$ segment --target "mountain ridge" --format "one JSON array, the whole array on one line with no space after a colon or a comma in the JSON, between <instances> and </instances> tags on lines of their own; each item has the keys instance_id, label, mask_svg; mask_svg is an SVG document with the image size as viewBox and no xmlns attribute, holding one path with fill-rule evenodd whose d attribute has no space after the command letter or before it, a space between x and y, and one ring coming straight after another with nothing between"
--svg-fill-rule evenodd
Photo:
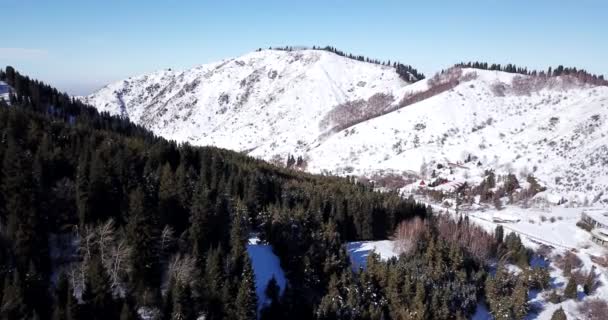
<instances>
[{"instance_id":1,"label":"mountain ridge","mask_svg":"<svg viewBox=\"0 0 608 320\"><path fill-rule=\"evenodd\" d=\"M391 66L363 62L321 50L263 50L182 71L166 70L131 78L112 84L83 100L103 111L126 115L133 121L167 138L196 145L213 145L247 153L283 165L290 155L300 157L306 170L333 174L373 176L379 173L421 172L420 167L462 162L472 157L482 164L467 173L446 173L444 178L475 184L487 169L500 173L519 172L525 180L525 174L535 174L548 189L547 199L566 197L579 202L608 199L608 176L600 169L606 160L601 146L608 143L601 133L608 130L608 88L593 81L604 79L573 68L560 69L560 73L541 74L511 65L484 68L460 64L429 78L412 83L404 82ZM566 122L559 118L564 114L569 115ZM573 165L580 169L566 170ZM539 169L544 163L548 169Z\"/></svg>"}]
</instances>

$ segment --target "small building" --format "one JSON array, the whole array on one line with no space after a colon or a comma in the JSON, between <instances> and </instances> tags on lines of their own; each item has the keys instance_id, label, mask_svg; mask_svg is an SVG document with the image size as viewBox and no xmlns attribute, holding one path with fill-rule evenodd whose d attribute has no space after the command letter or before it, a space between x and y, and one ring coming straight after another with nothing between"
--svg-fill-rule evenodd
<instances>
[{"instance_id":1,"label":"small building","mask_svg":"<svg viewBox=\"0 0 608 320\"><path fill-rule=\"evenodd\" d=\"M608 211L603 209L589 209L591 210L586 210L582 212L581 217L582 221L589 225L590 227L595 228L601 228L608 229Z\"/></svg>"},{"instance_id":2,"label":"small building","mask_svg":"<svg viewBox=\"0 0 608 320\"><path fill-rule=\"evenodd\" d=\"M591 228L591 232L592 240L596 243L603 246L608 247L608 211L603 209L584 210L581 215L581 220Z\"/></svg>"},{"instance_id":3,"label":"small building","mask_svg":"<svg viewBox=\"0 0 608 320\"><path fill-rule=\"evenodd\" d=\"M608 229L604 228L596 228L591 231L592 239L594 242L598 244L603 246L608 247Z\"/></svg>"}]
</instances>

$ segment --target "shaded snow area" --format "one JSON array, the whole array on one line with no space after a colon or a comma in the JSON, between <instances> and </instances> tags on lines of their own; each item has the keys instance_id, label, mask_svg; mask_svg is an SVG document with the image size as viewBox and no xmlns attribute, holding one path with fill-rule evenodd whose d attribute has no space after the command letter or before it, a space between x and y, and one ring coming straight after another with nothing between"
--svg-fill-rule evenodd
<instances>
[{"instance_id":1,"label":"shaded snow area","mask_svg":"<svg viewBox=\"0 0 608 320\"><path fill-rule=\"evenodd\" d=\"M9 96L12 89L6 82L2 81L0 81L0 100L4 100L7 102L9 102Z\"/></svg>"},{"instance_id":2,"label":"shaded snow area","mask_svg":"<svg viewBox=\"0 0 608 320\"><path fill-rule=\"evenodd\" d=\"M353 270L366 267L367 257L373 252L379 255L382 260L387 260L398 255L394 249L394 241L388 240L383 240L379 241L364 241L347 243L347 252L350 258Z\"/></svg>"},{"instance_id":3,"label":"shaded snow area","mask_svg":"<svg viewBox=\"0 0 608 320\"><path fill-rule=\"evenodd\" d=\"M286 281L285 275L280 265L280 259L273 253L271 245L262 244L256 239L250 239L247 247L247 251L252 263L255 278L257 298L258 298L258 312L269 302L265 294L265 290L269 281L274 277L276 280L282 294L285 288L287 282Z\"/></svg>"}]
</instances>

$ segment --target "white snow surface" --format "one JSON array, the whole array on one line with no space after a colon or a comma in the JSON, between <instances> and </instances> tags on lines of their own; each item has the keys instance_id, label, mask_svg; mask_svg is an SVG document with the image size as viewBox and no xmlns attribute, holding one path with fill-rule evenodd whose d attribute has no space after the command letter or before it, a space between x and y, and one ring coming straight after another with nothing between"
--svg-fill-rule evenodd
<instances>
[{"instance_id":1,"label":"white snow surface","mask_svg":"<svg viewBox=\"0 0 608 320\"><path fill-rule=\"evenodd\" d=\"M307 162L307 171L369 176L381 172L418 172L422 164L459 163L471 154L482 165L470 167L462 182L479 181L484 169L494 169L498 173L533 173L548 190L542 196L551 202L564 198L579 203L608 201L608 87L596 87L580 83L568 77L551 78L539 84L536 78L497 71L463 69L462 81L453 88L404 107L397 107L403 97L430 89L430 79L409 84L400 79L392 67L357 61L319 50L284 51L264 50L182 71L164 70L111 84L82 100L112 114L122 115L166 138L195 145L211 145L243 152L267 160L285 159L287 155L302 156ZM386 106L363 104L363 109L396 110L373 118L358 114L350 126L336 128L336 121L322 122L337 106L367 99L378 94L387 94ZM522 86L522 80L532 84Z\"/></svg>"},{"instance_id":2,"label":"white snow surface","mask_svg":"<svg viewBox=\"0 0 608 320\"><path fill-rule=\"evenodd\" d=\"M271 245L261 244L257 238L251 238L246 249L251 260L255 278L256 286L256 292L258 300L258 312L266 305L270 303L269 299L266 297L265 290L269 281L274 277L275 278L280 289L280 294L282 294L286 286L287 281L284 273L280 265L280 259L273 253Z\"/></svg>"},{"instance_id":3,"label":"white snow surface","mask_svg":"<svg viewBox=\"0 0 608 320\"><path fill-rule=\"evenodd\" d=\"M401 79L392 67L357 61L319 50L284 51L274 50L265 50L247 54L241 57L203 65L184 71L163 70L151 74L134 77L112 84L83 99L100 110L129 117L134 122L142 125L167 138L196 145L213 145L239 151L251 151L257 156L302 152L306 146L311 145L323 131L318 125L321 120L335 105L358 99L366 99L377 93L395 93L407 84Z\"/></svg>"},{"instance_id":4,"label":"white snow surface","mask_svg":"<svg viewBox=\"0 0 608 320\"><path fill-rule=\"evenodd\" d=\"M347 252L350 258L352 267L355 271L366 267L367 257L373 252L379 255L382 260L387 260L398 255L394 247L394 241L388 240L382 240L378 241L367 241L349 242L346 246Z\"/></svg>"}]
</instances>

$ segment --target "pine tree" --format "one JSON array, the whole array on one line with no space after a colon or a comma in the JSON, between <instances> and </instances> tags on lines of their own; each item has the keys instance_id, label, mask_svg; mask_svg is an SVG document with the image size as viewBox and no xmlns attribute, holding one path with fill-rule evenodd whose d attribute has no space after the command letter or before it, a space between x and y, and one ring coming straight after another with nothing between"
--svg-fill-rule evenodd
<instances>
[{"instance_id":1,"label":"pine tree","mask_svg":"<svg viewBox=\"0 0 608 320\"><path fill-rule=\"evenodd\" d=\"M192 206L190 212L190 223L189 232L190 242L192 245L192 253L194 257L201 259L206 250L210 245L210 220L213 208L209 199L209 192L203 184L202 179L197 191L192 202Z\"/></svg>"},{"instance_id":2,"label":"pine tree","mask_svg":"<svg viewBox=\"0 0 608 320\"><path fill-rule=\"evenodd\" d=\"M553 314L551 318L551 320L567 320L567 317L563 309L563 308L560 307L560 308L556 310Z\"/></svg>"},{"instance_id":3,"label":"pine tree","mask_svg":"<svg viewBox=\"0 0 608 320\"><path fill-rule=\"evenodd\" d=\"M504 231L503 226L499 225L498 225L495 230L495 238L497 242L499 244L503 242L504 235Z\"/></svg>"},{"instance_id":4,"label":"pine tree","mask_svg":"<svg viewBox=\"0 0 608 320\"><path fill-rule=\"evenodd\" d=\"M143 291L150 288L158 289L159 269L159 256L155 245L158 238L158 230L155 219L151 215L142 189L138 188L130 194L129 219L126 227L128 242L133 248L134 253L132 258L133 274L133 280L141 298Z\"/></svg>"},{"instance_id":5,"label":"pine tree","mask_svg":"<svg viewBox=\"0 0 608 320\"><path fill-rule=\"evenodd\" d=\"M567 299L576 299L577 297L577 286L576 282L573 277L570 277L565 288L564 293L564 297Z\"/></svg>"},{"instance_id":6,"label":"pine tree","mask_svg":"<svg viewBox=\"0 0 608 320\"><path fill-rule=\"evenodd\" d=\"M177 283L174 288L175 288L173 295L174 299L173 304L173 310L171 318L173 320L187 320L194 319L195 314L193 308L192 294L189 286L185 284Z\"/></svg>"},{"instance_id":7,"label":"pine tree","mask_svg":"<svg viewBox=\"0 0 608 320\"><path fill-rule=\"evenodd\" d=\"M231 258L231 264L230 272L241 269L242 257L246 255L246 246L249 230L249 217L246 206L241 201L237 201L234 209L230 232Z\"/></svg>"},{"instance_id":8,"label":"pine tree","mask_svg":"<svg viewBox=\"0 0 608 320\"><path fill-rule=\"evenodd\" d=\"M424 320L429 319L428 308L426 301L426 290L422 282L418 282L416 288L416 293L414 297L413 306L413 313L412 318L418 320Z\"/></svg>"},{"instance_id":9,"label":"pine tree","mask_svg":"<svg viewBox=\"0 0 608 320\"><path fill-rule=\"evenodd\" d=\"M7 231L9 239L14 239L14 252L17 259L18 265L22 270L26 270L29 266L30 259L36 259L39 266L42 258L47 255L46 236L42 229L43 224L40 220L41 215L36 212L36 204L34 184L32 174L32 170L29 152L22 149L13 138L9 138L2 169L3 181L2 189L6 203L7 225Z\"/></svg>"},{"instance_id":10,"label":"pine tree","mask_svg":"<svg viewBox=\"0 0 608 320\"><path fill-rule=\"evenodd\" d=\"M274 276L270 279L268 283L265 290L265 294L267 301L264 307L260 312L260 319L276 319L280 318L280 300L279 302L280 294L280 289Z\"/></svg>"},{"instance_id":11,"label":"pine tree","mask_svg":"<svg viewBox=\"0 0 608 320\"><path fill-rule=\"evenodd\" d=\"M6 279L2 299L0 306L0 315L4 319L24 319L28 313L28 308L25 303L24 291L22 287L22 283L19 275L15 272L12 277L12 280Z\"/></svg>"},{"instance_id":12,"label":"pine tree","mask_svg":"<svg viewBox=\"0 0 608 320\"><path fill-rule=\"evenodd\" d=\"M595 266L593 266L586 278L585 281L584 286L583 284L585 294L588 295L592 294L595 289L596 285L596 283Z\"/></svg>"},{"instance_id":13,"label":"pine tree","mask_svg":"<svg viewBox=\"0 0 608 320\"><path fill-rule=\"evenodd\" d=\"M523 319L527 314L529 309L528 302L528 288L521 276L517 282L513 291L511 302L513 305L513 313L516 319Z\"/></svg>"},{"instance_id":14,"label":"pine tree","mask_svg":"<svg viewBox=\"0 0 608 320\"><path fill-rule=\"evenodd\" d=\"M240 282L235 304L236 312L236 319L241 320L255 320L257 316L257 301L255 281L254 276L249 257L245 255L243 260L243 271L240 278Z\"/></svg>"},{"instance_id":15,"label":"pine tree","mask_svg":"<svg viewBox=\"0 0 608 320\"><path fill-rule=\"evenodd\" d=\"M120 320L135 320L137 319L133 312L129 306L127 302L124 302L122 308L120 316Z\"/></svg>"}]
</instances>

